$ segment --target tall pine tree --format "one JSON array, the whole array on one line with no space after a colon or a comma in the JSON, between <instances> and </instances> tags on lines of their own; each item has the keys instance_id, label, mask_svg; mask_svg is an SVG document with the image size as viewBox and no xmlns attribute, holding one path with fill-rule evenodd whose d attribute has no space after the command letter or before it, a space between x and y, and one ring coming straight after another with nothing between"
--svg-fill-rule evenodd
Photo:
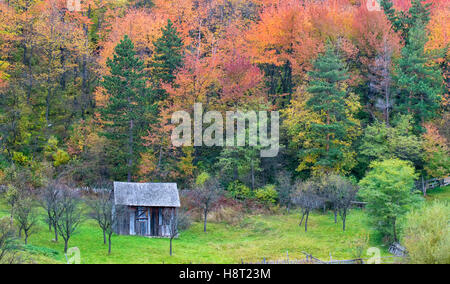
<instances>
[{"instance_id":1,"label":"tall pine tree","mask_svg":"<svg viewBox=\"0 0 450 284\"><path fill-rule=\"evenodd\" d=\"M105 89L108 96L108 101L105 107L101 109L102 119L106 122L105 135L112 143L118 151L112 154L114 157L119 179L126 172L128 182L132 180L132 175L136 165L137 148L141 147L142 143L139 138L142 136L142 131L145 126L145 111L149 103L150 95L145 86L145 82L143 70L143 61L137 58L133 43L126 34L123 39L116 47L113 59L108 58L107 65L110 71L110 75L104 76L102 84Z\"/></svg>"},{"instance_id":2,"label":"tall pine tree","mask_svg":"<svg viewBox=\"0 0 450 284\"><path fill-rule=\"evenodd\" d=\"M167 25L162 30L162 36L154 42L155 49L151 64L150 63L152 79L158 88L160 83L160 82L167 83L173 83L175 76L175 70L181 66L183 61L182 49L183 45L181 38L180 38L176 29L169 18Z\"/></svg>"},{"instance_id":3,"label":"tall pine tree","mask_svg":"<svg viewBox=\"0 0 450 284\"><path fill-rule=\"evenodd\" d=\"M320 120L312 122L310 131L307 134L312 142L313 140L315 145L307 149L303 150L303 155L315 158L313 169L320 169L328 172L336 169L338 164L344 159L344 153L343 148L345 143L341 143L346 139L347 132L346 129L350 122L347 118L346 113L346 92L343 83L348 77L346 68L334 49L329 46L324 54L320 55L314 63L313 71L309 72L310 80L307 90L311 96L306 103L306 108L317 114Z\"/></svg>"},{"instance_id":4,"label":"tall pine tree","mask_svg":"<svg viewBox=\"0 0 450 284\"><path fill-rule=\"evenodd\" d=\"M422 23L419 21L410 31L408 36L409 40L405 47L402 50L402 55L395 70L394 79L398 91L396 107L400 112L413 114L417 125L416 129L420 129L420 124L436 116L436 112L440 105L443 88L443 77L439 67L431 62L431 56L425 52L425 45L428 41L427 34Z\"/></svg>"},{"instance_id":5,"label":"tall pine tree","mask_svg":"<svg viewBox=\"0 0 450 284\"><path fill-rule=\"evenodd\" d=\"M157 125L160 119L158 115L159 111L157 102L165 100L167 96L166 91L162 88L161 84L173 84L176 77L175 73L178 68L182 66L183 60L183 44L174 25L169 18L166 26L162 28L162 35L154 43L155 49L150 65L151 80L153 84L153 90L155 95L154 100L154 107L152 113L154 114L150 124ZM160 171L162 167L163 153L163 137L159 137L160 142L159 145L151 145L155 148L153 151L154 153L158 152L159 156L157 166L157 170Z\"/></svg>"},{"instance_id":6,"label":"tall pine tree","mask_svg":"<svg viewBox=\"0 0 450 284\"><path fill-rule=\"evenodd\" d=\"M404 42L407 43L409 34L411 29L419 22L425 26L429 23L430 19L430 15L431 3L423 3L427 0L411 0L411 6L408 12L396 11L392 0L381 0L381 5L389 21L390 21L395 32L399 32L401 35Z\"/></svg>"}]
</instances>

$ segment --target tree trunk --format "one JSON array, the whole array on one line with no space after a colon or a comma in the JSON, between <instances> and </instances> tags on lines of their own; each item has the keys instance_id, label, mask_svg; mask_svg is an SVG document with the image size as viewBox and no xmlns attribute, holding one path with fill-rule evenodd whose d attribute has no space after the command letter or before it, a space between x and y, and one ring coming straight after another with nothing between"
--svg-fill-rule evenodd
<instances>
[{"instance_id":1,"label":"tree trunk","mask_svg":"<svg viewBox=\"0 0 450 284\"><path fill-rule=\"evenodd\" d=\"M172 256L172 244L173 238L170 238L170 256Z\"/></svg>"},{"instance_id":2,"label":"tree trunk","mask_svg":"<svg viewBox=\"0 0 450 284\"><path fill-rule=\"evenodd\" d=\"M336 225L337 223L337 211L335 208L334 213L334 221Z\"/></svg>"},{"instance_id":3,"label":"tree trunk","mask_svg":"<svg viewBox=\"0 0 450 284\"><path fill-rule=\"evenodd\" d=\"M54 237L55 242L58 242L58 234L56 224L52 225L54 226L54 231L55 239Z\"/></svg>"},{"instance_id":4,"label":"tree trunk","mask_svg":"<svg viewBox=\"0 0 450 284\"><path fill-rule=\"evenodd\" d=\"M427 192L424 179L423 174L422 176L422 188L424 197L428 196L427 195Z\"/></svg>"},{"instance_id":5,"label":"tree trunk","mask_svg":"<svg viewBox=\"0 0 450 284\"><path fill-rule=\"evenodd\" d=\"M207 214L208 212L205 208L204 213L204 232L206 232L207 224Z\"/></svg>"},{"instance_id":6,"label":"tree trunk","mask_svg":"<svg viewBox=\"0 0 450 284\"><path fill-rule=\"evenodd\" d=\"M112 234L109 234L108 239L108 255L112 254L111 253L112 242L111 238Z\"/></svg>"},{"instance_id":7,"label":"tree trunk","mask_svg":"<svg viewBox=\"0 0 450 284\"><path fill-rule=\"evenodd\" d=\"M65 241L64 249L64 253L67 254L68 246L68 239L66 240L65 238L64 243Z\"/></svg>"},{"instance_id":8,"label":"tree trunk","mask_svg":"<svg viewBox=\"0 0 450 284\"><path fill-rule=\"evenodd\" d=\"M236 164L234 167L234 179L237 180L239 179L238 167Z\"/></svg>"},{"instance_id":9,"label":"tree trunk","mask_svg":"<svg viewBox=\"0 0 450 284\"><path fill-rule=\"evenodd\" d=\"M50 86L48 86L48 89L46 99L46 110L45 115L46 123L46 127L49 127L49 123L50 107L50 99L51 93Z\"/></svg>"},{"instance_id":10,"label":"tree trunk","mask_svg":"<svg viewBox=\"0 0 450 284\"><path fill-rule=\"evenodd\" d=\"M326 140L326 151L328 154L330 147L330 133L327 133ZM327 111L327 114L326 125L330 125L330 115Z\"/></svg>"},{"instance_id":11,"label":"tree trunk","mask_svg":"<svg viewBox=\"0 0 450 284\"><path fill-rule=\"evenodd\" d=\"M49 229L49 232L53 231L52 230L52 223L51 219L52 221L51 214L48 210L47 215L48 213L48 220L49 220L48 224L49 228L48 226Z\"/></svg>"},{"instance_id":12,"label":"tree trunk","mask_svg":"<svg viewBox=\"0 0 450 284\"><path fill-rule=\"evenodd\" d=\"M25 239L24 242L26 246L28 242L28 232L26 231L24 232L25 236Z\"/></svg>"},{"instance_id":13,"label":"tree trunk","mask_svg":"<svg viewBox=\"0 0 450 284\"><path fill-rule=\"evenodd\" d=\"M385 92L386 99L385 104L386 102L385 110L386 127L390 127L389 114L389 100L390 102L389 95L389 87L388 83L386 83Z\"/></svg>"},{"instance_id":14,"label":"tree trunk","mask_svg":"<svg viewBox=\"0 0 450 284\"><path fill-rule=\"evenodd\" d=\"M394 217L393 222L393 227L394 241L396 242L398 241L397 237L396 224L396 220Z\"/></svg>"},{"instance_id":15,"label":"tree trunk","mask_svg":"<svg viewBox=\"0 0 450 284\"><path fill-rule=\"evenodd\" d=\"M347 211L345 208L342 215L343 225L343 231L345 231L346 227L346 219Z\"/></svg>"},{"instance_id":16,"label":"tree trunk","mask_svg":"<svg viewBox=\"0 0 450 284\"><path fill-rule=\"evenodd\" d=\"M159 156L158 160L157 169L161 169L160 168L162 162L163 148L162 140L161 138L161 143L159 152Z\"/></svg>"},{"instance_id":17,"label":"tree trunk","mask_svg":"<svg viewBox=\"0 0 450 284\"><path fill-rule=\"evenodd\" d=\"M87 57L86 53L84 53L82 59L82 66L81 70L82 80L82 88L81 86L82 92L82 96L80 104L80 110L81 116L84 120L85 111L85 107L84 102L85 104L88 99L88 92L89 94L88 87L88 74L87 61ZM88 27L86 24L83 24L83 27L85 35L85 47L88 51L89 38Z\"/></svg>"},{"instance_id":18,"label":"tree trunk","mask_svg":"<svg viewBox=\"0 0 450 284\"><path fill-rule=\"evenodd\" d=\"M29 76L28 88L27 99L27 104L30 105L31 101L32 90L33 86L33 81L32 66L31 62L33 54L33 46L32 41L31 39L30 54L27 60L27 61ZM32 26L31 24L30 27L32 29ZM24 50L24 54L26 51L27 50ZM32 30L31 29L31 34L32 32ZM31 36L32 38L32 35ZM25 46L26 48L26 45Z\"/></svg>"},{"instance_id":19,"label":"tree trunk","mask_svg":"<svg viewBox=\"0 0 450 284\"><path fill-rule=\"evenodd\" d=\"M309 215L309 210L306 214L305 225L305 232L307 232L307 227Z\"/></svg>"},{"instance_id":20,"label":"tree trunk","mask_svg":"<svg viewBox=\"0 0 450 284\"><path fill-rule=\"evenodd\" d=\"M255 180L254 169L254 165L252 160L251 162L251 174L252 186L252 190L256 189L255 188Z\"/></svg>"},{"instance_id":21,"label":"tree trunk","mask_svg":"<svg viewBox=\"0 0 450 284\"><path fill-rule=\"evenodd\" d=\"M104 244L108 243L107 242L106 237L106 232L107 231L103 230L103 234Z\"/></svg>"},{"instance_id":22,"label":"tree trunk","mask_svg":"<svg viewBox=\"0 0 450 284\"><path fill-rule=\"evenodd\" d=\"M128 168L128 176L127 178L128 182L131 182L131 173L133 162L133 132L134 124L133 120L130 120L129 139L129 149Z\"/></svg>"},{"instance_id":23,"label":"tree trunk","mask_svg":"<svg viewBox=\"0 0 450 284\"><path fill-rule=\"evenodd\" d=\"M306 211L305 211L301 213L303 214L302 215L301 220L299 224L299 226L301 226L303 222L304 218L306 214Z\"/></svg>"}]
</instances>

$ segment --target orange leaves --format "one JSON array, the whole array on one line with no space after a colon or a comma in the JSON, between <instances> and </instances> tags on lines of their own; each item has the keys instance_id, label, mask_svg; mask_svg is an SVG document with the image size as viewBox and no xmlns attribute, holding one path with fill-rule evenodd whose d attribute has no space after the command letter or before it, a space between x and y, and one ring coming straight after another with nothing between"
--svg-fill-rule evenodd
<instances>
[{"instance_id":1,"label":"orange leaves","mask_svg":"<svg viewBox=\"0 0 450 284\"><path fill-rule=\"evenodd\" d=\"M296 1L287 1L280 5L274 6L270 6L264 9L260 15L260 21L255 24L248 32L247 37L251 54L255 63L263 63L274 64L278 66L282 65L287 61L294 62L294 50L303 45L309 37L312 27L306 10L301 4ZM308 47L302 46L306 49Z\"/></svg>"},{"instance_id":2,"label":"orange leaves","mask_svg":"<svg viewBox=\"0 0 450 284\"><path fill-rule=\"evenodd\" d=\"M433 124L429 123L424 125L426 132L422 135L423 141L423 146L426 164L424 168L430 176L437 177L444 177L450 175L450 164L448 143L447 139L440 134L438 130Z\"/></svg>"},{"instance_id":3,"label":"orange leaves","mask_svg":"<svg viewBox=\"0 0 450 284\"><path fill-rule=\"evenodd\" d=\"M147 177L154 173L157 167L157 158L155 154L151 152L140 153L140 161L138 167L138 176L139 176L141 180L145 181Z\"/></svg>"},{"instance_id":4,"label":"orange leaves","mask_svg":"<svg viewBox=\"0 0 450 284\"><path fill-rule=\"evenodd\" d=\"M260 21L253 25L247 33L249 52L254 63L260 63L273 64L279 66L289 62L292 66L294 75L301 75L311 67L311 62L323 48L323 44L328 40L337 41L340 37L345 37L349 38L353 27L353 21L355 8L346 1L336 1L331 0L319 3L315 2L281 1L269 4L272 1L266 1L266 5L260 14Z\"/></svg>"},{"instance_id":5,"label":"orange leaves","mask_svg":"<svg viewBox=\"0 0 450 284\"><path fill-rule=\"evenodd\" d=\"M251 64L248 58L238 55L228 62L224 62L223 71L220 81L222 86L222 96L221 98L224 103L231 103L236 104L242 100L248 101L248 98L244 99L244 95L250 96L249 91L258 87L258 85L263 81L263 74L256 66Z\"/></svg>"},{"instance_id":6,"label":"orange leaves","mask_svg":"<svg viewBox=\"0 0 450 284\"><path fill-rule=\"evenodd\" d=\"M16 29L17 25L17 15L14 10L10 8L4 3L0 2L0 88L7 86L9 64L6 60L6 58L14 44L17 39L17 33Z\"/></svg>"},{"instance_id":7,"label":"orange leaves","mask_svg":"<svg viewBox=\"0 0 450 284\"><path fill-rule=\"evenodd\" d=\"M447 143L448 143L445 137L441 136L438 129L432 124L428 123L424 125L426 131L423 135L424 141L424 148L427 152L432 153L436 152L436 147L441 148L446 151L448 151Z\"/></svg>"},{"instance_id":8,"label":"orange leaves","mask_svg":"<svg viewBox=\"0 0 450 284\"><path fill-rule=\"evenodd\" d=\"M147 63L151 56L153 48L153 41L159 37L161 33L161 29L166 23L166 16L159 14L150 13L140 10L131 10L123 17L117 17L111 25L109 34L106 39L101 45L103 49L100 55L99 64L102 66L106 66L106 62L107 58L111 58L114 52L115 47L125 35L128 35L133 42L138 55ZM105 68L102 68L104 73Z\"/></svg>"},{"instance_id":9,"label":"orange leaves","mask_svg":"<svg viewBox=\"0 0 450 284\"><path fill-rule=\"evenodd\" d=\"M430 22L428 26L429 34L429 40L426 46L426 49L431 50L442 49L446 47L450 46L450 25L448 24L450 21L450 1L448 1L445 6L442 2L438 9L437 7L432 13ZM447 62L450 61L450 51L447 51Z\"/></svg>"}]
</instances>

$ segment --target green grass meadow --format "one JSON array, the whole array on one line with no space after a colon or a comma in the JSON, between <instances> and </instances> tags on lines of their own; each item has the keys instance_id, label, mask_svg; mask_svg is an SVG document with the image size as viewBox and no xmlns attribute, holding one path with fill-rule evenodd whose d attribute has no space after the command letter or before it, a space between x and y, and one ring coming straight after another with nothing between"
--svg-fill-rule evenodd
<instances>
[{"instance_id":1,"label":"green grass meadow","mask_svg":"<svg viewBox=\"0 0 450 284\"><path fill-rule=\"evenodd\" d=\"M284 260L288 252L290 260L304 258L302 250L326 261L331 255L335 259L344 259L353 258L352 250L360 235L365 233L370 235L370 245L380 248L383 255L389 255L378 234L370 227L366 213L359 209L355 209L350 212L347 223L347 230L343 233L341 220L335 225L332 213L322 214L318 212L311 215L309 221L308 232L304 233L304 227L298 227L299 212L295 212L285 215L258 215L245 217L238 225L231 225L223 223L208 223L208 232L204 234L202 224L197 222L188 230L181 233L178 239L174 239L174 251L173 256L169 256L169 240L134 236L113 236L111 256L107 254L107 245L104 245L101 231L94 221L86 220L70 241L69 247L76 247L80 249L82 263L225 263L255 262L261 261L264 257L268 260ZM24 257L30 261L37 263L65 263L65 257L63 251L64 244L62 240L57 243L53 241L53 235L42 220L39 224L38 232L29 237L29 244L25 249ZM428 200L449 200L450 194L450 186L429 192ZM0 203L0 216L7 216L9 213L4 203Z\"/></svg>"}]
</instances>

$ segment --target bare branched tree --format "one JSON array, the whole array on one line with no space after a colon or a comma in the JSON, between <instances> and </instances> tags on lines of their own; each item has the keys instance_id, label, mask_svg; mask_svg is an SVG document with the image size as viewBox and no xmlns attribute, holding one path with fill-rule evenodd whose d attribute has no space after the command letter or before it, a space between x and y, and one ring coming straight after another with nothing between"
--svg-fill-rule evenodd
<instances>
[{"instance_id":1,"label":"bare branched tree","mask_svg":"<svg viewBox=\"0 0 450 284\"><path fill-rule=\"evenodd\" d=\"M38 214L34 204L33 198L30 196L25 196L17 202L15 218L20 230L24 232L25 239L24 241L27 245L29 236L37 230L36 226L38 219Z\"/></svg>"},{"instance_id":2,"label":"bare branched tree","mask_svg":"<svg viewBox=\"0 0 450 284\"><path fill-rule=\"evenodd\" d=\"M301 182L297 183L296 187L296 191L292 194L292 203L300 207L302 211L301 221L300 221L299 225L300 227L305 219L305 232L307 232L307 228L309 215L312 210L322 207L324 203L323 197L319 194L320 186L316 181L312 180L307 180L309 181Z\"/></svg>"},{"instance_id":3,"label":"bare branched tree","mask_svg":"<svg viewBox=\"0 0 450 284\"><path fill-rule=\"evenodd\" d=\"M210 178L202 184L196 186L192 192L192 195L194 202L198 208L201 208L203 212L204 222L204 232L206 232L207 224L207 215L216 204L217 202L223 194L221 186L216 178Z\"/></svg>"},{"instance_id":4,"label":"bare branched tree","mask_svg":"<svg viewBox=\"0 0 450 284\"><path fill-rule=\"evenodd\" d=\"M334 213L335 223L337 223L337 215L339 214L343 221L343 229L345 232L346 219L348 211L356 197L358 189L356 185L352 184L349 180L341 176L333 174L329 174L322 177L320 182L321 190L323 196L331 205Z\"/></svg>"},{"instance_id":5,"label":"bare branched tree","mask_svg":"<svg viewBox=\"0 0 450 284\"><path fill-rule=\"evenodd\" d=\"M345 180L343 184L340 188L339 194L340 198L339 203L339 210L343 223L343 231L345 231L346 227L346 220L348 212L352 205L352 203L355 199L358 192L358 187L349 182L350 181Z\"/></svg>"},{"instance_id":6,"label":"bare branched tree","mask_svg":"<svg viewBox=\"0 0 450 284\"><path fill-rule=\"evenodd\" d=\"M49 227L49 231L54 231L54 239L57 243L58 239L58 234L57 225L61 216L62 212L58 202L61 196L61 192L66 189L66 186L58 182L51 182L48 186L44 188L40 197L40 202L41 206L46 210L47 216L46 221Z\"/></svg>"},{"instance_id":7,"label":"bare branched tree","mask_svg":"<svg viewBox=\"0 0 450 284\"><path fill-rule=\"evenodd\" d=\"M392 82L391 73L392 57L394 49L391 45L385 35L383 42L383 48L378 54L373 63L369 65L369 72L368 77L370 81L370 87L372 92L376 93L376 95L370 97L376 107L383 111L384 115L384 119L387 126L391 125L389 119L390 115L390 108L392 108L391 95L391 86Z\"/></svg>"},{"instance_id":8,"label":"bare branched tree","mask_svg":"<svg viewBox=\"0 0 450 284\"><path fill-rule=\"evenodd\" d=\"M167 227L170 239L170 256L172 256L173 248L173 239L177 237L180 231L187 230L190 226L191 222L189 214L185 210L181 209L176 209L172 210L164 210L163 219L164 223Z\"/></svg>"},{"instance_id":9,"label":"bare branched tree","mask_svg":"<svg viewBox=\"0 0 450 284\"><path fill-rule=\"evenodd\" d=\"M334 221L337 225L337 219L339 211L340 199L339 193L340 189L339 189L341 178L334 174L327 174L320 178L320 183L321 189L320 191L323 198L329 203L334 214Z\"/></svg>"},{"instance_id":10,"label":"bare branched tree","mask_svg":"<svg viewBox=\"0 0 450 284\"><path fill-rule=\"evenodd\" d=\"M59 234L64 240L65 244L64 249L64 253L67 253L68 245L70 239L76 231L84 219L83 214L83 210L81 204L81 198L80 194L76 191L66 187L61 190L56 206L61 213L56 226Z\"/></svg>"},{"instance_id":11,"label":"bare branched tree","mask_svg":"<svg viewBox=\"0 0 450 284\"><path fill-rule=\"evenodd\" d=\"M291 177L289 173L285 171L282 171L277 177L277 186L278 196L280 204L281 205L286 207L288 214L292 204L291 195L294 189L294 185L292 182Z\"/></svg>"},{"instance_id":12,"label":"bare branched tree","mask_svg":"<svg viewBox=\"0 0 450 284\"><path fill-rule=\"evenodd\" d=\"M89 205L91 209L90 216L92 219L96 220L103 233L103 241L105 245L108 239L108 254L112 253L111 252L112 242L112 237L113 231L116 221L115 215L116 217L117 212L114 212L114 207L113 190L111 186L106 184L102 186L100 191L89 201Z\"/></svg>"}]
</instances>

